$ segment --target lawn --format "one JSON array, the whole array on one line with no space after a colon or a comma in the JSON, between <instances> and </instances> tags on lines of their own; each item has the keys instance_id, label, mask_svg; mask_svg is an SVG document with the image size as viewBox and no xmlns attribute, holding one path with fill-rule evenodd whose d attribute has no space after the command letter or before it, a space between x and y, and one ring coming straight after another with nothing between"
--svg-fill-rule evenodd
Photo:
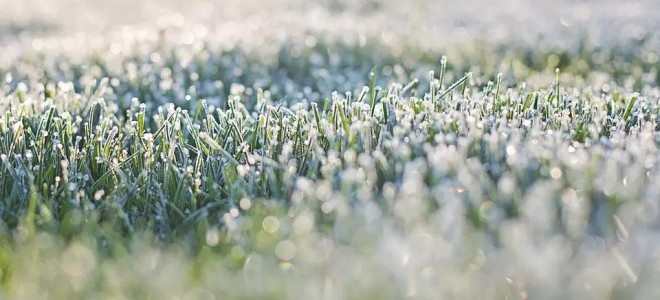
<instances>
[{"instance_id":1,"label":"lawn","mask_svg":"<svg viewBox=\"0 0 660 300\"><path fill-rule=\"evenodd\" d=\"M348 0L188 1L9 0L1 4L0 35L0 299L653 299L660 295L660 117L660 22L657 1L503 1L495 3L373 0L356 3Z\"/></svg>"}]
</instances>

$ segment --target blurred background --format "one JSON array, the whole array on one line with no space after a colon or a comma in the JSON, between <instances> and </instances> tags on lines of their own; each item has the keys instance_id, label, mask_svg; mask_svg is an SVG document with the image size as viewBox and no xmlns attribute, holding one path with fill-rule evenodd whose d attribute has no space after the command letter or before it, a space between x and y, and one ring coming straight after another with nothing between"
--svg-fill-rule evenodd
<instances>
[{"instance_id":1,"label":"blurred background","mask_svg":"<svg viewBox=\"0 0 660 300\"><path fill-rule=\"evenodd\" d=\"M481 39L500 42L522 41L533 42L540 36L553 40L577 36L588 36L596 42L606 42L620 39L658 37L655 32L660 24L660 1L650 0L618 1L614 0L552 1L546 0L536 1L514 0L492 1L469 0L463 1L436 1L420 0L404 1L382 0L357 1L345 0L274 0L268 1L246 0L223 0L219 1L199 0L178 1L174 0L115 0L111 1L85 0L5 0L0 3L0 33L5 39L56 34L69 35L80 33L96 35L121 30L128 26L201 25L212 31L241 31L246 26L258 33L284 35L302 30L346 31L357 33L381 32L385 41L391 35L403 35L422 40L425 44L458 42L467 39Z\"/></svg>"}]
</instances>

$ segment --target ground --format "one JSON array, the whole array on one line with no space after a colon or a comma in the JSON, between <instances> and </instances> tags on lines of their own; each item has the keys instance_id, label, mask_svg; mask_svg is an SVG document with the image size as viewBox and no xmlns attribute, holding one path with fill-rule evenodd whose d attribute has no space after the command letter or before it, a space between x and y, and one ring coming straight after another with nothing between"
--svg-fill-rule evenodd
<instances>
[{"instance_id":1,"label":"ground","mask_svg":"<svg viewBox=\"0 0 660 300\"><path fill-rule=\"evenodd\" d=\"M0 298L21 299L264 299L491 299L649 299L660 293L655 283L660 277L660 218L660 34L659 4L655 0L619 1L448 1L333 0L215 1L154 1L10 0L0 3L0 34Z\"/></svg>"}]
</instances>

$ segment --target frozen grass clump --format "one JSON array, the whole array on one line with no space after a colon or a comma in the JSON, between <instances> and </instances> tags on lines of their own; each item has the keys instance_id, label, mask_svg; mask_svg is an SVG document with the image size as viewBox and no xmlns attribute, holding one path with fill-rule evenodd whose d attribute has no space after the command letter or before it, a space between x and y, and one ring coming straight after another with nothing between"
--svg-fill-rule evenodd
<instances>
[{"instance_id":1,"label":"frozen grass clump","mask_svg":"<svg viewBox=\"0 0 660 300\"><path fill-rule=\"evenodd\" d=\"M584 27L584 33L540 32L536 49L524 38L473 35L499 20L505 29L526 17L506 23L499 8L465 31L467 37L445 36L446 43L428 39L446 19L415 32L395 18L421 8L406 4L397 12L388 0L357 5L344 1L323 1L286 14L286 7L299 7L293 0L271 11L283 18L280 29L259 18L264 10L244 20L239 12L216 29L195 9L154 22L144 11L145 24L109 29L97 36L89 33L67 34L72 25L64 21L47 30L18 17L0 28L0 98L0 298L73 298L275 298L369 298L604 299L654 298L660 273L658 229L660 217L660 70L654 21L642 14L611 16L619 22L638 17L637 34L628 39L616 35L605 43L593 41L603 27ZM564 27L577 26L586 20L578 12L561 20ZM610 2L593 12L595 20L608 20L605 13ZM637 7L653 7L651 1L638 1ZM200 24L185 23L197 13ZM385 35L378 29L397 27ZM44 17L43 24L59 22ZM300 18L308 12L315 20Z\"/></svg>"}]
</instances>

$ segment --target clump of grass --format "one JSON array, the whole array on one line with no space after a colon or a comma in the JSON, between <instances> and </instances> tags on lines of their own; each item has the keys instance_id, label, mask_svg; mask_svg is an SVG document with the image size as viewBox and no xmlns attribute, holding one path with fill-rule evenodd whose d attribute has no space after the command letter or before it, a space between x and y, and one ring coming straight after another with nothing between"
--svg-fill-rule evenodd
<instances>
[{"instance_id":1,"label":"clump of grass","mask_svg":"<svg viewBox=\"0 0 660 300\"><path fill-rule=\"evenodd\" d=\"M654 294L654 280L659 276L654 257L660 188L660 104L648 45L629 52L637 72L624 77L619 66L596 61L602 56L618 57L621 49L594 48L600 55L592 59L588 51L528 51L512 45L496 55L488 46L456 55L456 62L434 52L389 53L370 37L358 46L320 34L280 43L275 49L221 48L196 40L189 44L144 41L113 55L94 52L26 54L0 73L0 213L0 296L10 298L206 298L221 295L230 298L543 298L644 298ZM494 70L490 61L509 62L510 69ZM584 63L593 71L583 75Z\"/></svg>"},{"instance_id":2,"label":"clump of grass","mask_svg":"<svg viewBox=\"0 0 660 300\"><path fill-rule=\"evenodd\" d=\"M17 250L48 239L47 249L66 259L72 254L90 278L61 291L95 290L108 276L104 261L118 269L135 255L178 256L178 251L195 254L189 264L213 264L179 275L202 283L214 272L245 272L256 259L275 282L293 280L281 270L295 268L304 274L317 268L306 256L314 243L326 241L349 252L348 262L365 254L416 256L421 252L387 253L415 242L406 232L413 229L434 232L433 243L444 243L445 258L418 261L430 266L453 257L457 282L471 282L462 272L479 263L483 277L499 268L496 256L529 251L539 246L517 244L510 233L525 229L523 237L534 240L539 237L560 238L562 247L581 247L594 237L618 248L627 246L620 234L644 227L643 215L626 213L631 206L650 205L647 196L657 192L657 97L639 95L591 95L588 89L573 95L561 94L556 81L550 89L504 88L500 73L493 88L473 89L469 73L443 88L447 71L443 60L439 83L431 73L431 88L424 96L407 95L417 81L391 88L377 87L374 73L356 101L336 93L321 107L318 103L286 105L273 99L268 91L259 90L256 105L251 105L245 88L235 88L224 105L202 100L190 110L169 104L151 108L136 97L124 112L115 106L120 97L105 78L77 93L72 83L32 86L7 80L2 105L7 109L0 126L2 222L6 258L18 256ZM526 290L528 294L579 295L581 291L557 291L554 282L530 278L522 256L506 269L507 275L534 285ZM6 260L2 268L6 284L13 283L28 264ZM630 292L617 282L638 281L638 276L620 278L614 267L607 275L614 280L608 289ZM553 273L559 281L583 276L569 269ZM494 295L507 295L507 282L503 281L488 287ZM420 283L426 292L450 293L451 289ZM364 282L355 293L373 293L376 282ZM147 235L147 246L133 250L135 237ZM386 269L394 266L371 260L360 265ZM561 266L585 262L567 257L558 261ZM460 237L440 233L460 225ZM576 253L602 253L598 248L588 247ZM264 287L266 294L277 295L286 291ZM474 262L481 255L493 256L491 261ZM387 295L392 296L405 290L395 286ZM405 264L385 272L408 270ZM624 271L635 274L634 268L624 264ZM152 250L155 244L165 245L165 250ZM164 264L180 272L181 265ZM617 255L614 263L628 262ZM628 164L615 163L625 158Z\"/></svg>"}]
</instances>

